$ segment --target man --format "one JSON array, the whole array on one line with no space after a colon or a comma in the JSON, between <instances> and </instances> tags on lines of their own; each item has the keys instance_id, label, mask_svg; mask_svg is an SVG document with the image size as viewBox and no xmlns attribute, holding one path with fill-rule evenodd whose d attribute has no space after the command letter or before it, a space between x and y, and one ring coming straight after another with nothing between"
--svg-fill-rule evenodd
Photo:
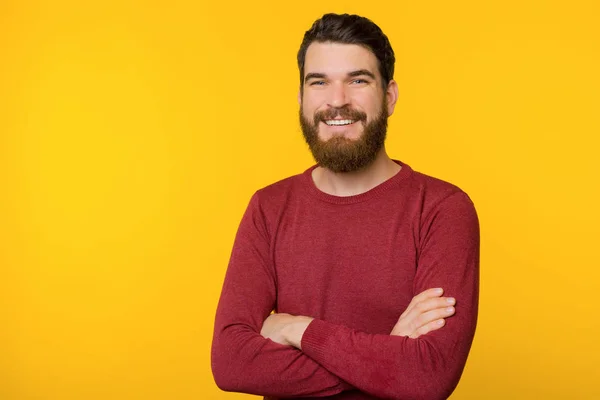
<instances>
[{"instance_id":1,"label":"man","mask_svg":"<svg viewBox=\"0 0 600 400\"><path fill-rule=\"evenodd\" d=\"M444 399L452 393L461 376L474 335L477 317L479 273L479 232L477 216L470 198L456 186L414 171L406 164L388 157L384 144L388 117L393 113L398 95L397 83L393 80L395 56L387 38L373 22L360 16L326 14L306 32L297 58L300 71L299 105L302 131L317 164L302 173L257 191L250 201L236 237L217 312L212 351L212 366L216 384L224 390L257 394L271 398L326 397L338 399Z\"/></svg>"}]
</instances>

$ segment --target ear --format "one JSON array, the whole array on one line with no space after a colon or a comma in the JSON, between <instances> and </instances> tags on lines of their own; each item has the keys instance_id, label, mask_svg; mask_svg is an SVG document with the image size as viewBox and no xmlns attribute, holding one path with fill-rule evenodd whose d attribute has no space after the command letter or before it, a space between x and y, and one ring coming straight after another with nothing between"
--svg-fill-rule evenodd
<instances>
[{"instance_id":1,"label":"ear","mask_svg":"<svg viewBox=\"0 0 600 400\"><path fill-rule=\"evenodd\" d=\"M391 116L393 114L398 97L399 97L398 86L397 82L393 80L391 80L388 85L386 92L387 104L388 112L388 116Z\"/></svg>"},{"instance_id":2,"label":"ear","mask_svg":"<svg viewBox=\"0 0 600 400\"><path fill-rule=\"evenodd\" d=\"M297 96L298 103L301 107L302 103L302 93L300 89L298 92L298 98Z\"/></svg>"}]
</instances>

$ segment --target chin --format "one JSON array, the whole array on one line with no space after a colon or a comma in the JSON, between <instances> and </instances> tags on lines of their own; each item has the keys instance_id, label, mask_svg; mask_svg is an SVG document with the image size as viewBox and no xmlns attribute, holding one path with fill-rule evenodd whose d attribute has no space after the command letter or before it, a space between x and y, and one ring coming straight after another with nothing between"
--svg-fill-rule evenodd
<instances>
[{"instance_id":1,"label":"chin","mask_svg":"<svg viewBox=\"0 0 600 400\"><path fill-rule=\"evenodd\" d=\"M318 137L321 141L325 142L335 138L351 140L354 141L360 139L362 136L363 132L349 132L325 133L321 131L319 131Z\"/></svg>"}]
</instances>

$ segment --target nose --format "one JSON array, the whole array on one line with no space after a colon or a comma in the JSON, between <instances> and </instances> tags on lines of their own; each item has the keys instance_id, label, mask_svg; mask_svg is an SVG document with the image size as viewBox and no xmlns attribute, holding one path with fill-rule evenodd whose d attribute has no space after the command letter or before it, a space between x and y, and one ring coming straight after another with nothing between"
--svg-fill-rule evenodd
<instances>
[{"instance_id":1,"label":"nose","mask_svg":"<svg viewBox=\"0 0 600 400\"><path fill-rule=\"evenodd\" d=\"M348 93L346 92L347 88L343 83L337 82L330 85L330 89L328 105L334 108L339 108L344 106L348 104L349 100Z\"/></svg>"}]
</instances>

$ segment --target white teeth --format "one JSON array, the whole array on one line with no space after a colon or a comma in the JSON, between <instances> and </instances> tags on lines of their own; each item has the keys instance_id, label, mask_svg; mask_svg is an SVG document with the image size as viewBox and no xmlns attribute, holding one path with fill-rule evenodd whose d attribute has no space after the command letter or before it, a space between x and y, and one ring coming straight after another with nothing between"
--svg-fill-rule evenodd
<instances>
[{"instance_id":1,"label":"white teeth","mask_svg":"<svg viewBox=\"0 0 600 400\"><path fill-rule=\"evenodd\" d=\"M325 123L330 126L336 126L352 124L352 123L356 121L350 120L329 120L325 121Z\"/></svg>"}]
</instances>

